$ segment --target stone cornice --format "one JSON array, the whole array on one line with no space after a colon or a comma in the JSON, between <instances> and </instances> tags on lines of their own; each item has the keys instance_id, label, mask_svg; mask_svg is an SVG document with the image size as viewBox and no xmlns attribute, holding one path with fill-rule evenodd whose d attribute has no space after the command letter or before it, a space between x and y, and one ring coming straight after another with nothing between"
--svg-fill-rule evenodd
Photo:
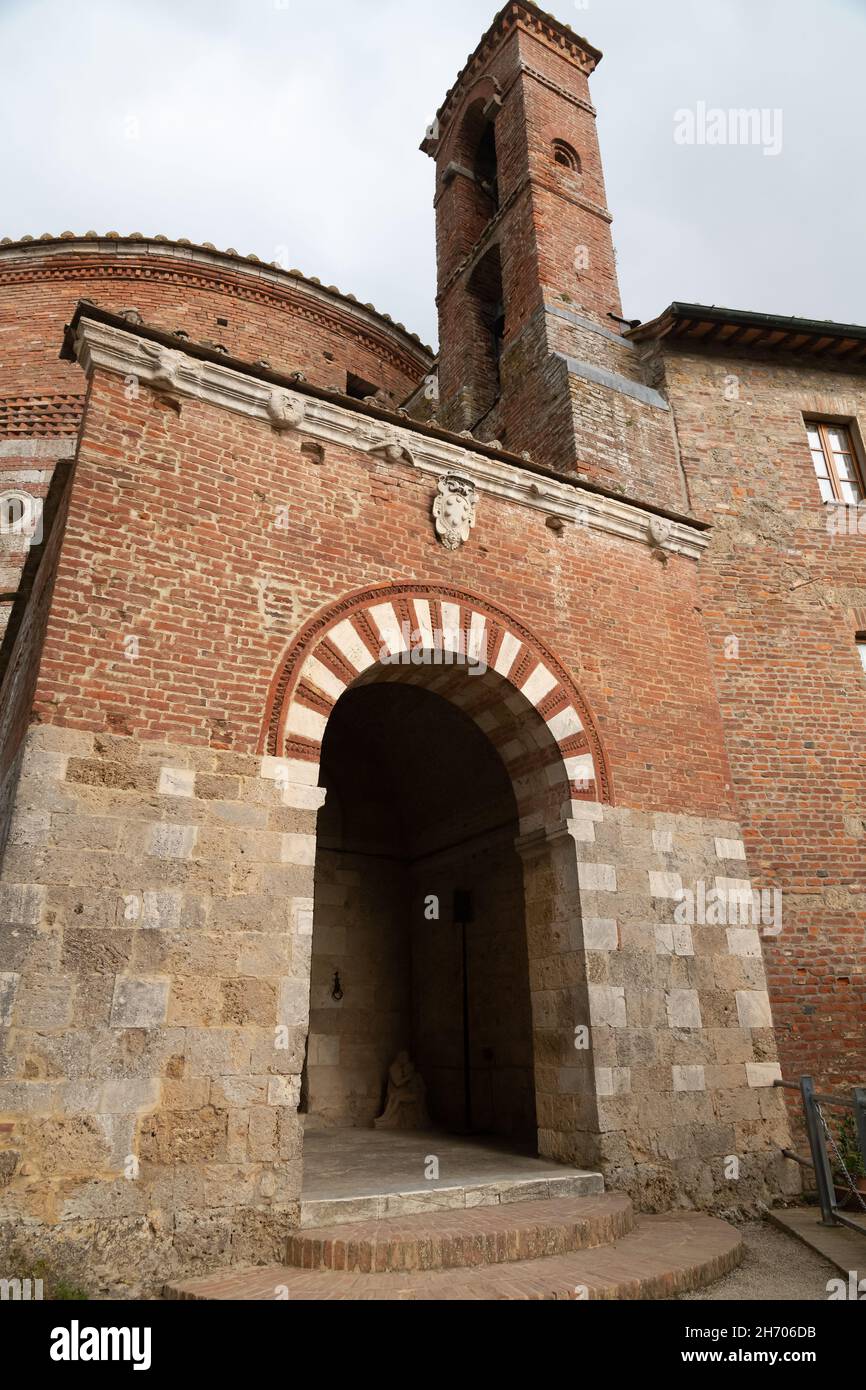
<instances>
[{"instance_id":1,"label":"stone cornice","mask_svg":"<svg viewBox=\"0 0 866 1390\"><path fill-rule=\"evenodd\" d=\"M405 418L357 410L319 392L263 376L168 345L157 335L107 322L105 312L94 317L79 311L68 335L65 353L76 358L89 376L96 369L113 372L174 399L193 398L268 424L275 431L359 450L385 462L407 464L435 478L454 471L471 479L480 494L490 494L548 516L555 530L570 524L650 545L663 558L670 552L698 559L708 543L702 525L651 510L509 461L475 441L463 443L460 436L435 433Z\"/></svg>"}]
</instances>

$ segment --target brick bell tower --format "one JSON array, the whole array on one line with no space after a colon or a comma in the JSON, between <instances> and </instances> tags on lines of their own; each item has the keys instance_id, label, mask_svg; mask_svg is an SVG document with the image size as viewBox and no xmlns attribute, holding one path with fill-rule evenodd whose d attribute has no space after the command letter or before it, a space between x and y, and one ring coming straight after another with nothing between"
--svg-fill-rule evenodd
<instances>
[{"instance_id":1,"label":"brick bell tower","mask_svg":"<svg viewBox=\"0 0 866 1390\"><path fill-rule=\"evenodd\" d=\"M468 431L571 473L581 468L582 385L603 389L605 373L634 375L634 351L622 335L620 298L595 119L587 82L602 55L565 25L523 0L515 0L501 10L446 97L421 147L435 159L439 320L441 351L439 420L448 428ZM568 362L590 366L590 373L573 378Z\"/></svg>"}]
</instances>

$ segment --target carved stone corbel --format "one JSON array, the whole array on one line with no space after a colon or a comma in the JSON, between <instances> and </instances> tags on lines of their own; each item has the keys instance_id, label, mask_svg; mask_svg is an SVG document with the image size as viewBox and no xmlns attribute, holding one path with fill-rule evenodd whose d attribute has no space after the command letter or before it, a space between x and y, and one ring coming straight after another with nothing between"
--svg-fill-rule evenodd
<instances>
[{"instance_id":1,"label":"carved stone corbel","mask_svg":"<svg viewBox=\"0 0 866 1390\"><path fill-rule=\"evenodd\" d=\"M414 466L414 457L403 437L393 427L385 426L382 430L368 436L367 452L393 462L407 461Z\"/></svg>"},{"instance_id":2,"label":"carved stone corbel","mask_svg":"<svg viewBox=\"0 0 866 1390\"><path fill-rule=\"evenodd\" d=\"M267 403L266 410L268 420L272 428L278 432L283 432L300 429L304 419L304 409L302 404L297 398L292 396L286 390L275 389L271 393Z\"/></svg>"},{"instance_id":3,"label":"carved stone corbel","mask_svg":"<svg viewBox=\"0 0 866 1390\"><path fill-rule=\"evenodd\" d=\"M181 367L187 360L183 354L157 343L142 340L141 349L145 357L150 359L152 366L151 374L146 383L156 392L163 395L177 412L181 410L180 395L190 392L190 386L181 381L180 376Z\"/></svg>"},{"instance_id":4,"label":"carved stone corbel","mask_svg":"<svg viewBox=\"0 0 866 1390\"><path fill-rule=\"evenodd\" d=\"M652 517L648 524L648 540L652 551L657 559L666 564L669 557L668 553L673 534L673 528L672 523L661 517Z\"/></svg>"}]
</instances>

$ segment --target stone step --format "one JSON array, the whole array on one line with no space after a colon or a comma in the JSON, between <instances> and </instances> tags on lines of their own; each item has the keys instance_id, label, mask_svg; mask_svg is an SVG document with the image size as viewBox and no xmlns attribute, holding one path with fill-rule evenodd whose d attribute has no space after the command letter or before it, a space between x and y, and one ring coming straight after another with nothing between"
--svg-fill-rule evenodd
<instances>
[{"instance_id":1,"label":"stone step","mask_svg":"<svg viewBox=\"0 0 866 1390\"><path fill-rule=\"evenodd\" d=\"M633 1227L632 1203L625 1195L615 1194L587 1198L583 1197L524 1202L437 1213L433 1219L427 1214L301 1230L288 1238L287 1263L294 1268L369 1273L454 1269L535 1259L608 1244L628 1233Z\"/></svg>"},{"instance_id":2,"label":"stone step","mask_svg":"<svg viewBox=\"0 0 866 1390\"><path fill-rule=\"evenodd\" d=\"M569 1170L561 1176L547 1175L541 1178L498 1178L479 1183L467 1182L450 1185L429 1183L423 1189L354 1195L341 1198L301 1198L300 1225L303 1229L353 1222L365 1222L446 1210L458 1210L559 1198L596 1196L604 1192L604 1182L601 1173Z\"/></svg>"},{"instance_id":3,"label":"stone step","mask_svg":"<svg viewBox=\"0 0 866 1390\"><path fill-rule=\"evenodd\" d=\"M638 1227L611 1245L543 1258L460 1269L380 1273L354 1273L330 1270L309 1271L281 1265L224 1271L211 1276L165 1286L164 1298L194 1300L318 1301L323 1300L618 1300L665 1299L703 1287L724 1276L739 1264L743 1248L739 1233L724 1221L693 1212L641 1218Z\"/></svg>"}]
</instances>

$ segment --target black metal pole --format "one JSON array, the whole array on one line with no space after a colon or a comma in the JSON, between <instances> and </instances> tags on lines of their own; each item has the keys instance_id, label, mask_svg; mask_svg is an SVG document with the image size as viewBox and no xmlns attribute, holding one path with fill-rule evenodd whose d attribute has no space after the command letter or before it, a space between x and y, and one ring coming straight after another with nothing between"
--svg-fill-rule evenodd
<instances>
[{"instance_id":1,"label":"black metal pole","mask_svg":"<svg viewBox=\"0 0 866 1390\"><path fill-rule=\"evenodd\" d=\"M462 972L463 1046L464 1076L464 1125L467 1132L472 1132L472 1101L470 1055L470 1036L467 939L467 925L464 920L461 924L462 932Z\"/></svg>"},{"instance_id":2,"label":"black metal pole","mask_svg":"<svg viewBox=\"0 0 866 1390\"><path fill-rule=\"evenodd\" d=\"M835 1215L836 1203L832 1173L814 1097L815 1089L813 1079L806 1075L800 1077L800 1088L803 1104L806 1125L822 1216L821 1224L825 1226L834 1226L838 1224Z\"/></svg>"},{"instance_id":3,"label":"black metal pole","mask_svg":"<svg viewBox=\"0 0 866 1390\"><path fill-rule=\"evenodd\" d=\"M462 1001L463 1067L464 1079L464 1129L469 1133L472 1128L472 1097L470 1055L470 1028L467 925L472 922L474 915L471 890L455 888L453 896L453 921L461 927Z\"/></svg>"},{"instance_id":4,"label":"black metal pole","mask_svg":"<svg viewBox=\"0 0 866 1390\"><path fill-rule=\"evenodd\" d=\"M866 1086L854 1086L854 1097L855 1113L858 1137L864 1169L866 1171Z\"/></svg>"}]
</instances>

